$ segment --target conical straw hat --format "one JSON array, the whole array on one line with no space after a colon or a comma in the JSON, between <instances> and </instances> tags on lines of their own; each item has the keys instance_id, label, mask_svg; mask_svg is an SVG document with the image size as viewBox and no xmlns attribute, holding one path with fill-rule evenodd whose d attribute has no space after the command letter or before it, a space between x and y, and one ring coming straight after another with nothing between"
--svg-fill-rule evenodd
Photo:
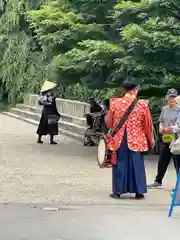
<instances>
[{"instance_id":1,"label":"conical straw hat","mask_svg":"<svg viewBox=\"0 0 180 240\"><path fill-rule=\"evenodd\" d=\"M177 104L180 105L180 95L175 98Z\"/></svg>"},{"instance_id":2,"label":"conical straw hat","mask_svg":"<svg viewBox=\"0 0 180 240\"><path fill-rule=\"evenodd\" d=\"M58 85L57 84L46 80L43 85L40 92L45 92L54 88Z\"/></svg>"}]
</instances>

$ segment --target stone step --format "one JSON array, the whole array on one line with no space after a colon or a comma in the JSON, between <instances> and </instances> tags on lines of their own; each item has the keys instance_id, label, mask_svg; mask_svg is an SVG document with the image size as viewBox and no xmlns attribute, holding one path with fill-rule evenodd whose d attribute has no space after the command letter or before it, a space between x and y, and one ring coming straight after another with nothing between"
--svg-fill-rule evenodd
<instances>
[{"instance_id":1,"label":"stone step","mask_svg":"<svg viewBox=\"0 0 180 240\"><path fill-rule=\"evenodd\" d=\"M86 127L82 126L72 123L64 121L60 119L59 124L59 128L64 130L70 132L80 135L83 137L84 135L84 133L86 129ZM13 108L11 109L11 113L14 113L12 114L18 115L26 119L29 119L39 122L41 115L35 112L34 113L32 112L22 110L18 108Z\"/></svg>"},{"instance_id":2,"label":"stone step","mask_svg":"<svg viewBox=\"0 0 180 240\"><path fill-rule=\"evenodd\" d=\"M73 123L78 125L86 127L86 122L85 118L81 118L73 116L68 115L63 113L63 115L61 112L61 120L67 122ZM35 106L31 106L23 104L18 104L17 103L16 108L21 110L24 111L36 113L41 114L41 110L42 111L40 107Z\"/></svg>"},{"instance_id":3,"label":"stone step","mask_svg":"<svg viewBox=\"0 0 180 240\"><path fill-rule=\"evenodd\" d=\"M4 114L11 117L18 119L23 121L37 126L39 123L40 122L29 118L26 118L21 115L15 114L11 112L3 112L3 114ZM62 127L60 128L59 129L59 133L70 137L70 138L74 137L72 138L75 139L81 142L83 142L84 136L81 134L74 133L70 131L66 130L65 131Z\"/></svg>"}]
</instances>

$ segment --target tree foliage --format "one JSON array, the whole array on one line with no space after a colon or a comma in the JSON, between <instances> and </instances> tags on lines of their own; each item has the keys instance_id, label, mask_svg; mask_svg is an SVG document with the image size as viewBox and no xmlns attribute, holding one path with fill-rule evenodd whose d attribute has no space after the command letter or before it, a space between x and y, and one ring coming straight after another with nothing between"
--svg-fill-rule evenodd
<instances>
[{"instance_id":1,"label":"tree foliage","mask_svg":"<svg viewBox=\"0 0 180 240\"><path fill-rule=\"evenodd\" d=\"M131 74L138 77L142 84L141 91L141 95L147 97L162 97L169 87L174 87L179 88L180 84L180 80L179 76L180 70L180 18L179 16L180 4L179 0L160 0L122 1L96 0L92 1L86 0L7 0L0 0L0 86L8 95L9 101L14 101L21 100L22 96L29 92L37 92L44 79L47 78L57 82L59 86L59 94L67 97L85 99L92 94L99 96L107 96L116 92L127 74Z\"/></svg>"},{"instance_id":2,"label":"tree foliage","mask_svg":"<svg viewBox=\"0 0 180 240\"><path fill-rule=\"evenodd\" d=\"M179 19L177 10L180 8L180 2L172 0L168 1L164 0L155 0L143 2L143 9L140 5L135 7L137 12L143 10L143 14L146 20L140 24L135 22L129 24L124 27L122 32L123 38L129 47L127 59L127 64L133 63L134 65L133 70L138 71L138 74L142 74L143 78L146 83L154 85L159 85L159 92L164 90L169 86L174 85L172 80L178 78L180 71L180 47L179 43L180 39L179 34L180 27L179 26ZM151 86L154 88L148 90L153 90L156 86ZM177 83L177 87L179 86Z\"/></svg>"},{"instance_id":3,"label":"tree foliage","mask_svg":"<svg viewBox=\"0 0 180 240\"><path fill-rule=\"evenodd\" d=\"M26 91L32 91L37 90L39 84L45 72L46 65L43 63L45 59L45 55L38 47L38 45L34 39L33 33L29 28L28 22L25 19L25 15L27 11L31 9L38 8L43 1L10 0L1 0L0 3L0 46L0 86L2 90L8 93L8 101L14 102L17 100L21 100Z\"/></svg>"}]
</instances>

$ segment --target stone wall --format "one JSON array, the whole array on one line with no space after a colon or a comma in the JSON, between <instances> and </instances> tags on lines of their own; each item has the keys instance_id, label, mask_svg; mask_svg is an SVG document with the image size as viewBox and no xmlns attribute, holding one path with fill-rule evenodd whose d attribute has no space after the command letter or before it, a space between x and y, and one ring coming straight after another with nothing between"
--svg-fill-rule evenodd
<instances>
[{"instance_id":1,"label":"stone wall","mask_svg":"<svg viewBox=\"0 0 180 240\"><path fill-rule=\"evenodd\" d=\"M82 102L74 100L71 100L58 98L56 100L58 111L62 114L70 115L70 116L78 118L84 118L84 114L88 112L89 112L89 104L85 103L87 102ZM26 96L24 99L24 104L32 106L38 106L38 95L31 94L31 95Z\"/></svg>"}]
</instances>

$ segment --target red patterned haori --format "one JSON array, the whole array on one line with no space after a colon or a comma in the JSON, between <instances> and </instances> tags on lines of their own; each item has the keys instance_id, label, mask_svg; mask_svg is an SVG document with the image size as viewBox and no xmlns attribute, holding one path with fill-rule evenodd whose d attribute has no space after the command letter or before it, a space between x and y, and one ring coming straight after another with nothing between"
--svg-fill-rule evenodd
<instances>
[{"instance_id":1,"label":"red patterned haori","mask_svg":"<svg viewBox=\"0 0 180 240\"><path fill-rule=\"evenodd\" d=\"M121 144L124 134L125 128L127 133L127 138L128 148L133 151L138 152L143 152L148 151L150 145L151 147L154 141L151 114L149 109L147 100L138 100L137 104L131 113L123 127L117 132L114 137L105 136L108 141L108 145L109 149L113 151L112 164L116 164L116 152L119 148ZM106 118L106 123L108 128L114 129L119 121L127 110L128 108L136 97L137 93L137 90L133 90L127 92L124 97L118 98L114 98L110 100L110 110Z\"/></svg>"}]
</instances>

